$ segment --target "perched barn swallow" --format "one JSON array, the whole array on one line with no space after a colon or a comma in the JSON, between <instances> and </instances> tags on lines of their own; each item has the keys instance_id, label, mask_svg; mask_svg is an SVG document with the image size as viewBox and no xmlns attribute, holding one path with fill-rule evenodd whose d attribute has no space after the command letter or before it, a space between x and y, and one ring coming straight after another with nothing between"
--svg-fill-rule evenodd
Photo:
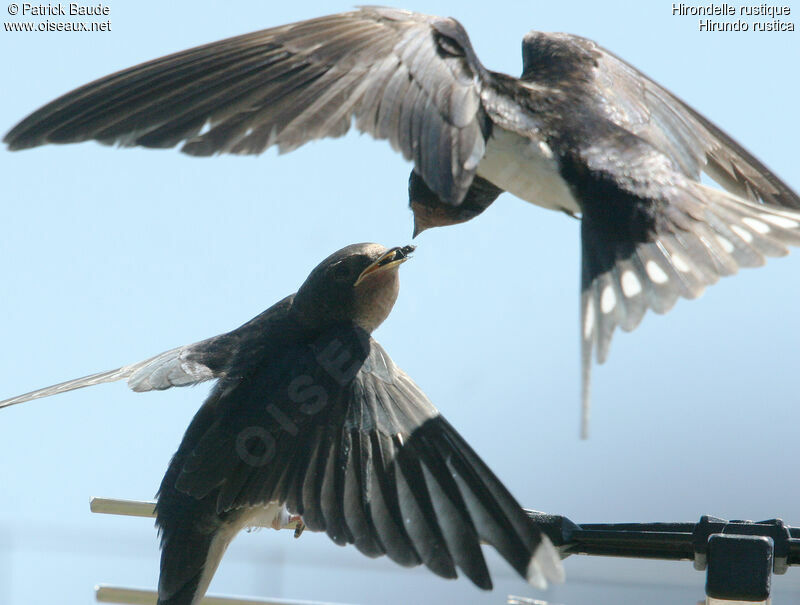
<instances>
[{"instance_id":1,"label":"perched barn swallow","mask_svg":"<svg viewBox=\"0 0 800 605\"><path fill-rule=\"evenodd\" d=\"M337 545L352 544L369 557L385 555L403 566L425 565L440 577L455 578L458 569L483 590L493 587L481 550L481 541L492 545L523 578L536 585L563 577L559 557L552 544L480 458L440 414L424 394L369 334L387 318L399 293L398 269L414 247L386 248L377 244L354 244L341 249L320 263L296 292L233 331L114 370L63 383L1 402L0 407L96 384L125 379L134 391L158 390L218 379L215 387L190 424L160 486L156 508L162 548L159 605L196 605L202 598L228 544L243 526L257 525L280 527L290 515L298 515L306 529L325 532Z\"/></svg>"},{"instance_id":2,"label":"perched barn swallow","mask_svg":"<svg viewBox=\"0 0 800 605\"><path fill-rule=\"evenodd\" d=\"M741 268L762 265L765 257L786 254L788 245L800 244L800 198L763 164L704 117L624 61L589 40L569 34L529 32L522 41L523 72L519 79L486 69L478 59L463 27L456 20L387 8L368 7L218 41L126 69L79 88L39 109L10 131L5 139L10 149L88 140L130 146L171 147L183 142L182 151L194 155L259 153L275 144L283 153L314 139L345 135L354 120L357 129L385 140L415 164L408 184L416 234L429 227L461 223L482 213L504 190L534 204L582 218L581 324L584 426L589 404L589 379L593 350L599 363L604 363L615 327L633 331L648 308L664 314L680 296L694 299L709 285ZM702 172L718 183L722 190L701 183Z\"/></svg>"}]
</instances>

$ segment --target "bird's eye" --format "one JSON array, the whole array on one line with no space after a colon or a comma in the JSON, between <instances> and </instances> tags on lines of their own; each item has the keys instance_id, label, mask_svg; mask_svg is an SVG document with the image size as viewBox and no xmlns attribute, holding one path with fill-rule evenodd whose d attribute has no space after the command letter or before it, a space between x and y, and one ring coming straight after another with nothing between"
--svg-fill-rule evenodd
<instances>
[{"instance_id":1,"label":"bird's eye","mask_svg":"<svg viewBox=\"0 0 800 605\"><path fill-rule=\"evenodd\" d=\"M455 40L441 33L437 38L438 48L441 54L456 57L461 57L465 56L464 50L461 47Z\"/></svg>"}]
</instances>

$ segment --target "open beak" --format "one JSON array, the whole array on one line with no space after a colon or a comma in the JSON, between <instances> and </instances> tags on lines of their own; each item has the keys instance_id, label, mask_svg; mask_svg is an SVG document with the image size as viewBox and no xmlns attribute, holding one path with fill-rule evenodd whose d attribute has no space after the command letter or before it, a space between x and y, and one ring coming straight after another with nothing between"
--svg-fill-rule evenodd
<instances>
[{"instance_id":1,"label":"open beak","mask_svg":"<svg viewBox=\"0 0 800 605\"><path fill-rule=\"evenodd\" d=\"M410 254L415 250L415 246L409 245L401 247L393 247L362 271L355 283L354 286L358 286L367 276L393 268L401 264L410 258Z\"/></svg>"}]
</instances>

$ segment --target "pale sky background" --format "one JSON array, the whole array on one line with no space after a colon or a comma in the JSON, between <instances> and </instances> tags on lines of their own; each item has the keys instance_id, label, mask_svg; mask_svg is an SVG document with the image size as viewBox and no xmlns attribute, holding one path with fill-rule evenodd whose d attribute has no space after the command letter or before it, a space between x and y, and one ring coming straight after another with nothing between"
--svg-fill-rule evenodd
<instances>
[{"instance_id":1,"label":"pale sky background","mask_svg":"<svg viewBox=\"0 0 800 605\"><path fill-rule=\"evenodd\" d=\"M594 371L592 436L579 441L579 223L505 195L485 214L468 224L424 233L416 255L402 270L402 289L395 311L375 336L526 506L567 516L576 522L695 521L703 514L752 519L780 517L800 525L798 366L800 334L800 253L723 280L697 301L682 301L665 317L648 314L634 334L616 333L608 363ZM409 244L413 224L405 202L409 165L384 142L353 134L343 139L316 143L284 156L189 158L173 150L119 150L90 143L0 154L3 195L0 246L0 399L52 383L121 365L234 328L294 290L325 255L353 241ZM208 390L206 386L137 395L114 383L0 411L0 603L92 603L95 583L155 588L158 544L151 520L90 515L90 496L151 499L183 432ZM461 19L486 67L519 75L521 37L530 29L573 32L595 39L689 102L748 148L796 190L800 188L798 165L799 33L700 33L696 18L671 16L671 1L414 1L404 7ZM564 605L661 603L693 605L703 597L704 576L687 563L570 558L565 562L568 583L545 592L532 590L491 554L496 590L483 594L465 580L453 582L334 546L324 535L263 532L240 536L222 563L210 592L367 604L467 602L501 604L510 592ZM113 0L110 33L1 33L3 133L36 108L79 85L139 62L216 39L351 8L348 3ZM800 571L774 581L774 604L795 602L800 592Z\"/></svg>"}]
</instances>

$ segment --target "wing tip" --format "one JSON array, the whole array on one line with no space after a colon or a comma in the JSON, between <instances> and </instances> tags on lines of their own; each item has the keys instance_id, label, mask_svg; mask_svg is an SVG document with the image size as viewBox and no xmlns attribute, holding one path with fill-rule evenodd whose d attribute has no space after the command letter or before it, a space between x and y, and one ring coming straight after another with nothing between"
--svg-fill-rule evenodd
<instances>
[{"instance_id":1,"label":"wing tip","mask_svg":"<svg viewBox=\"0 0 800 605\"><path fill-rule=\"evenodd\" d=\"M0 401L0 409L12 406L16 404L21 403L28 400L21 397L15 397Z\"/></svg>"},{"instance_id":2,"label":"wing tip","mask_svg":"<svg viewBox=\"0 0 800 605\"><path fill-rule=\"evenodd\" d=\"M24 136L19 136L14 133L14 129L6 134L2 141L7 147L7 151L18 151L36 147L42 144L38 139Z\"/></svg>"}]
</instances>

